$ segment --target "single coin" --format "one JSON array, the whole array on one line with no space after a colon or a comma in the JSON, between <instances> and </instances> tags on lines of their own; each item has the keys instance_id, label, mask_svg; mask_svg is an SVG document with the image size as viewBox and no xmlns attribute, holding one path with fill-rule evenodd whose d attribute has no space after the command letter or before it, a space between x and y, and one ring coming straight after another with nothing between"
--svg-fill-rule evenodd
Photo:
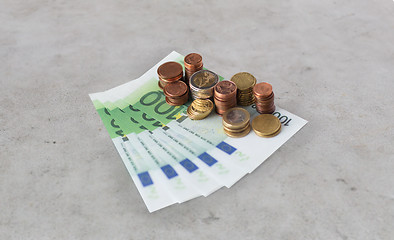
<instances>
[{"instance_id":1,"label":"single coin","mask_svg":"<svg viewBox=\"0 0 394 240\"><path fill-rule=\"evenodd\" d=\"M272 91L272 85L268 83L264 82L263 82L256 84L253 89L255 95L259 98L266 98L270 96L273 92Z\"/></svg>"},{"instance_id":2,"label":"single coin","mask_svg":"<svg viewBox=\"0 0 394 240\"><path fill-rule=\"evenodd\" d=\"M252 127L255 132L260 136L269 136L275 133L281 128L281 124L279 119L275 116L271 114L262 114L255 117L252 121Z\"/></svg>"},{"instance_id":3,"label":"single coin","mask_svg":"<svg viewBox=\"0 0 394 240\"><path fill-rule=\"evenodd\" d=\"M179 77L179 75L183 74L183 70L182 65L176 62L167 62L163 64L159 66L159 67L157 70L158 75L162 78L167 79L175 78Z\"/></svg>"},{"instance_id":4,"label":"single coin","mask_svg":"<svg viewBox=\"0 0 394 240\"><path fill-rule=\"evenodd\" d=\"M202 70L195 72L190 78L190 84L193 88L194 87L201 89L208 89L213 87L217 84L218 80L219 80L218 75L211 71L207 70Z\"/></svg>"},{"instance_id":5,"label":"single coin","mask_svg":"<svg viewBox=\"0 0 394 240\"><path fill-rule=\"evenodd\" d=\"M180 81L176 81L178 82L170 83L166 84L164 88L164 93L166 96L173 97L178 97L182 96L187 93L188 89L187 85L184 82Z\"/></svg>"},{"instance_id":6,"label":"single coin","mask_svg":"<svg viewBox=\"0 0 394 240\"><path fill-rule=\"evenodd\" d=\"M232 76L231 81L233 81L237 86L237 87L240 91L247 90L250 88L254 88L253 87L256 83L256 79L252 74L245 72L241 72Z\"/></svg>"},{"instance_id":7,"label":"single coin","mask_svg":"<svg viewBox=\"0 0 394 240\"><path fill-rule=\"evenodd\" d=\"M239 107L235 107L228 110L223 114L223 122L227 123L228 125L235 126L232 128L243 126L250 121L250 115L248 111L244 109Z\"/></svg>"},{"instance_id":8,"label":"single coin","mask_svg":"<svg viewBox=\"0 0 394 240\"><path fill-rule=\"evenodd\" d=\"M249 133L251 129L250 124L245 131L237 133L231 132L228 131L224 129L224 133L228 136L230 137L237 138L243 137L249 134Z\"/></svg>"}]
</instances>

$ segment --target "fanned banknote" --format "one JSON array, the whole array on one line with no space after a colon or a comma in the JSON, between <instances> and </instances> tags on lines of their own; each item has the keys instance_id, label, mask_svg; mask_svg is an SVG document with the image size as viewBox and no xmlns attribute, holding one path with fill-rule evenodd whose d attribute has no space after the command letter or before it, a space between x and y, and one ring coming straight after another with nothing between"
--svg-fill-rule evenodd
<instances>
[{"instance_id":1,"label":"fanned banknote","mask_svg":"<svg viewBox=\"0 0 394 240\"><path fill-rule=\"evenodd\" d=\"M170 61L177 61L183 66L183 56L176 52L172 52L152 68L139 78L104 92L90 94L91 99L111 138L149 211L152 212L175 203L181 203L200 196L207 196L224 186L230 187L248 173L252 172L274 152L307 123L305 120L278 107L273 115L277 116L282 124L281 134L273 138L260 138L252 132L242 138L228 138L223 130L221 117L214 113L204 120L192 120L187 117L186 110L190 102L181 106L171 106L166 103L164 94L158 86L157 68L163 63ZM254 105L245 108L251 115L251 119L258 115Z\"/></svg>"}]
</instances>

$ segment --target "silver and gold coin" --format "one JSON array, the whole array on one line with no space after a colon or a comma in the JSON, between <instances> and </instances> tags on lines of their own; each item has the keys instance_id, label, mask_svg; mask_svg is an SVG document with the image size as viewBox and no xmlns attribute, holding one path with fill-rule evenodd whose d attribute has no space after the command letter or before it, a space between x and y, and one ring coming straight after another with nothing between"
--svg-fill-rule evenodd
<instances>
[{"instance_id":1,"label":"silver and gold coin","mask_svg":"<svg viewBox=\"0 0 394 240\"><path fill-rule=\"evenodd\" d=\"M250 124L250 115L248 111L244 109L239 107L235 107L228 110L223 114L223 118L222 120L224 133L230 137L241 137L245 136L249 133L251 129Z\"/></svg>"},{"instance_id":2,"label":"silver and gold coin","mask_svg":"<svg viewBox=\"0 0 394 240\"><path fill-rule=\"evenodd\" d=\"M218 75L211 71L207 70L201 70L196 72L191 76L189 80L189 84L193 100L194 99L207 99L212 97L213 95L213 90L214 86L218 83L219 79Z\"/></svg>"}]
</instances>

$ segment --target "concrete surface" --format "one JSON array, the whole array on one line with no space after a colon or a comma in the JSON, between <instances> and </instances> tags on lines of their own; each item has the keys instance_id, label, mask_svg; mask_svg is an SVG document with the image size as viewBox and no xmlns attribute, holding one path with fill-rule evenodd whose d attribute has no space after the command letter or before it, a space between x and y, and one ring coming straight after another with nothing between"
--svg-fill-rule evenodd
<instances>
[{"instance_id":1,"label":"concrete surface","mask_svg":"<svg viewBox=\"0 0 394 240\"><path fill-rule=\"evenodd\" d=\"M394 2L389 0L361 0L357 1L311 0L290 1L276 0L252 1L94 1L36 0L32 1L0 0L0 210L0 239L394 239L394 108ZM150 214L144 205L87 94L105 90L138 77L172 50L185 54L196 51L203 54L205 66L227 77L239 71L250 71L260 80L273 83L278 105L308 120L308 124L252 174L247 176L230 189L222 189L207 198L203 197Z\"/></svg>"}]
</instances>

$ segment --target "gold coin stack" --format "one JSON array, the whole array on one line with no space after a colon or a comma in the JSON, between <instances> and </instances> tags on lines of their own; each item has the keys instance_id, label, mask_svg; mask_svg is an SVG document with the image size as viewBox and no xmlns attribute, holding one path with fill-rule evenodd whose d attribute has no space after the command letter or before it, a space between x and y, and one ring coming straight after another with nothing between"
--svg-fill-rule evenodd
<instances>
[{"instance_id":1,"label":"gold coin stack","mask_svg":"<svg viewBox=\"0 0 394 240\"><path fill-rule=\"evenodd\" d=\"M222 119L223 127L225 134L229 136L230 137L237 138L245 136L249 133L251 129L250 124L250 115L248 111L242 108L236 107L237 108L232 108L225 112Z\"/></svg>"},{"instance_id":2,"label":"gold coin stack","mask_svg":"<svg viewBox=\"0 0 394 240\"><path fill-rule=\"evenodd\" d=\"M281 123L279 119L273 115L271 114L262 114L255 117L252 121L252 127L257 136L268 138L273 137L279 134L281 130Z\"/></svg>"},{"instance_id":3,"label":"gold coin stack","mask_svg":"<svg viewBox=\"0 0 394 240\"><path fill-rule=\"evenodd\" d=\"M253 92L253 87L254 87L256 83L256 79L252 74L245 72L240 72L231 77L231 81L233 81L237 86L237 99L238 105L244 106L248 106L254 103L255 102L255 98Z\"/></svg>"},{"instance_id":4,"label":"gold coin stack","mask_svg":"<svg viewBox=\"0 0 394 240\"><path fill-rule=\"evenodd\" d=\"M214 105L212 101L208 99L195 99L190 105L187 109L187 114L190 119L195 120L200 120L206 118L212 111L214 107Z\"/></svg>"},{"instance_id":5,"label":"gold coin stack","mask_svg":"<svg viewBox=\"0 0 394 240\"><path fill-rule=\"evenodd\" d=\"M195 72L190 78L189 83L191 95L193 99L205 99L212 98L214 93L214 86L218 83L219 79L218 75L211 71L207 70L202 70Z\"/></svg>"},{"instance_id":6,"label":"gold coin stack","mask_svg":"<svg viewBox=\"0 0 394 240\"><path fill-rule=\"evenodd\" d=\"M196 72L203 69L202 55L195 53L191 53L187 55L186 55L184 59L185 73L185 80L187 84L188 82L190 77Z\"/></svg>"}]
</instances>

